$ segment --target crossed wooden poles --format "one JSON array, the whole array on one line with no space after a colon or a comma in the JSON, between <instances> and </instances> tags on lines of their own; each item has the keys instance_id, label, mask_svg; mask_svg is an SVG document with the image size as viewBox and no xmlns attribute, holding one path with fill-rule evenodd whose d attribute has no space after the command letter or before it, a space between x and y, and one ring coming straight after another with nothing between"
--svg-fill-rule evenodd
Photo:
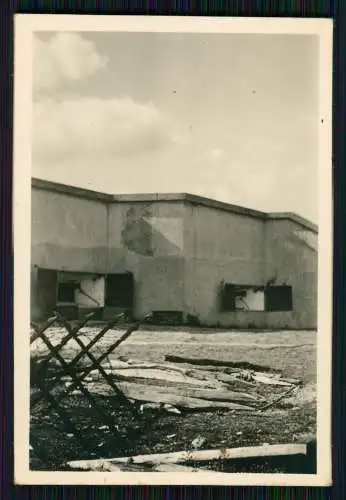
<instances>
[{"instance_id":1,"label":"crossed wooden poles","mask_svg":"<svg viewBox=\"0 0 346 500\"><path fill-rule=\"evenodd\" d=\"M124 315L120 314L106 325L87 345L79 338L78 333L93 317L94 313L88 314L83 321L73 327L60 313L54 311L54 316L47 321L44 325L40 327L33 323L31 325L33 332L30 339L30 345L40 338L48 348L49 352L45 359L31 370L31 377L39 391L31 396L31 410L44 399L60 417L67 431L75 436L85 450L90 451L90 443L86 442L80 430L75 426L60 403L77 388L85 398L93 411L109 428L113 432L118 433L116 423L100 406L94 397L82 383L90 372L96 369L112 389L120 402L129 409L138 419L142 418L135 406L131 403L106 372L101 363L123 342L135 331L139 329L142 322L138 321L130 326L125 333L108 348L102 355L97 358L90 351L93 346L111 329L123 319ZM67 334L55 347L51 342L45 332L57 322L66 328ZM74 340L80 347L79 353L68 363L59 352L70 340ZM54 358L59 362L61 367L60 377L47 381L44 376L49 363ZM67 375L72 378L72 384L65 388L64 392L54 397L51 392L55 387L61 383L61 378ZM31 431L31 442L35 451L41 459L46 458L46 452L39 445L36 438ZM87 356L92 363L81 373L77 373L76 367L83 356ZM143 321L147 321L152 315L147 315Z\"/></svg>"}]
</instances>

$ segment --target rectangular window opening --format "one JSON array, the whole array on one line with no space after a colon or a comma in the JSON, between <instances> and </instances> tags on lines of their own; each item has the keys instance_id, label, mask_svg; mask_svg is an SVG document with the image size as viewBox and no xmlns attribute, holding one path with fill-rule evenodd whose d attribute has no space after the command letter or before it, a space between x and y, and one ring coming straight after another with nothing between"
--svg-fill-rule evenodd
<instances>
[{"instance_id":1,"label":"rectangular window opening","mask_svg":"<svg viewBox=\"0 0 346 500\"><path fill-rule=\"evenodd\" d=\"M277 312L292 311L293 307L292 290L292 286L283 285L281 286L271 286L266 289L265 296L265 310L272 312Z\"/></svg>"},{"instance_id":2,"label":"rectangular window opening","mask_svg":"<svg viewBox=\"0 0 346 500\"><path fill-rule=\"evenodd\" d=\"M247 285L236 285L227 283L223 285L221 293L221 307L222 311L264 311L265 306L264 295L264 287L258 287Z\"/></svg>"},{"instance_id":3,"label":"rectangular window opening","mask_svg":"<svg viewBox=\"0 0 346 500\"><path fill-rule=\"evenodd\" d=\"M106 290L105 305L108 307L114 307L127 309L132 310L133 306L134 298L134 279L132 273L124 273L122 274L114 274L106 276Z\"/></svg>"},{"instance_id":4,"label":"rectangular window opening","mask_svg":"<svg viewBox=\"0 0 346 500\"><path fill-rule=\"evenodd\" d=\"M78 287L77 283L70 281L72 282L62 282L58 283L58 303L65 304L74 304L75 302L75 291Z\"/></svg>"},{"instance_id":5,"label":"rectangular window opening","mask_svg":"<svg viewBox=\"0 0 346 500\"><path fill-rule=\"evenodd\" d=\"M241 311L260 311L277 312L292 311L293 307L292 291L292 287L287 285L266 287L262 286L248 285L238 285L226 283L221 286L221 294L220 307L222 312Z\"/></svg>"}]
</instances>

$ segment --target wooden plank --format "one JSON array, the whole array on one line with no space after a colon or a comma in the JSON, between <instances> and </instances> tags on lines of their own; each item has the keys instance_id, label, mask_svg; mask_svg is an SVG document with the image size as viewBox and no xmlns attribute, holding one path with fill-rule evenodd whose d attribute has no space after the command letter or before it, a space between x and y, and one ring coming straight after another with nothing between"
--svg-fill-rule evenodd
<instances>
[{"instance_id":1,"label":"wooden plank","mask_svg":"<svg viewBox=\"0 0 346 500\"><path fill-rule=\"evenodd\" d=\"M224 397L228 401L222 401L211 399L208 394L209 399L205 399L191 396L187 396L183 389L180 387L173 388L174 394L171 392L172 387L166 387L132 383L130 385L122 385L125 383L119 383L119 388L122 392L125 391L125 395L129 401L139 401L145 403L167 404L187 410L211 411L217 409L247 411L255 411L255 407L249 405L254 405L255 401L235 401L229 396ZM89 392L98 394L107 395L111 393L111 388L101 383L91 383L87 385ZM225 394L221 390L220 395Z\"/></svg>"},{"instance_id":2,"label":"wooden plank","mask_svg":"<svg viewBox=\"0 0 346 500\"><path fill-rule=\"evenodd\" d=\"M203 389L190 387L182 388L179 386L173 386L167 387L146 385L126 382L120 382L118 385L120 388L129 399L151 402L156 395L167 394L203 399L211 401L230 402L253 403L266 401L261 396L255 396L241 392L210 389Z\"/></svg>"},{"instance_id":3,"label":"wooden plank","mask_svg":"<svg viewBox=\"0 0 346 500\"><path fill-rule=\"evenodd\" d=\"M192 369L200 371L201 370L207 372L205 373L219 371L223 369L223 367L207 365L205 366L192 365L185 362L185 366L180 366L184 363L179 363L178 365L173 362L149 362L145 360L132 359L125 356L119 356L118 360L124 363L127 363L130 368L140 367L161 368L170 368L176 371L185 372ZM233 370L230 368L224 367L224 370ZM234 371L238 372L240 370L235 368ZM213 374L209 373L210 377Z\"/></svg>"},{"instance_id":4,"label":"wooden plank","mask_svg":"<svg viewBox=\"0 0 346 500\"><path fill-rule=\"evenodd\" d=\"M218 380L227 383L233 382L237 380L236 374L232 375L224 373L216 373L215 376L217 379Z\"/></svg>"},{"instance_id":5,"label":"wooden plank","mask_svg":"<svg viewBox=\"0 0 346 500\"><path fill-rule=\"evenodd\" d=\"M219 474L224 474L226 473L218 472L214 471L203 468L197 468L185 466L178 464L168 463L170 464L160 464L156 466L154 466L155 472L174 472L193 473L214 474L212 475Z\"/></svg>"},{"instance_id":6,"label":"wooden plank","mask_svg":"<svg viewBox=\"0 0 346 500\"><path fill-rule=\"evenodd\" d=\"M155 369L150 369L144 370L137 368L133 369L127 368L129 369L122 369L112 370L107 373L110 374L116 379L120 380L135 379L149 379L160 380L170 382L178 382L202 387L220 389L227 387L215 378L216 377L206 379L197 378L174 371Z\"/></svg>"},{"instance_id":7,"label":"wooden plank","mask_svg":"<svg viewBox=\"0 0 346 500\"><path fill-rule=\"evenodd\" d=\"M182 366L177 366L172 363L155 363L139 360L128 359L127 362L120 359L118 360L111 360L106 367L111 370L122 369L142 369L140 370L156 369L170 371L175 371L197 379L215 381L215 377L221 381L223 376L226 383L235 380L233 379L239 380L237 377L242 370L238 368L231 368L227 367L206 365L201 366L195 365L180 367ZM299 385L302 382L297 379L289 379L281 377L281 373L256 372L258 373L253 373L254 380L259 379L256 381L273 385L281 385L283 386L293 384Z\"/></svg>"},{"instance_id":8,"label":"wooden plank","mask_svg":"<svg viewBox=\"0 0 346 500\"><path fill-rule=\"evenodd\" d=\"M290 384L297 385L302 385L302 380L292 378L280 377L280 380L286 382Z\"/></svg>"},{"instance_id":9,"label":"wooden plank","mask_svg":"<svg viewBox=\"0 0 346 500\"><path fill-rule=\"evenodd\" d=\"M175 473L179 472L188 473L219 474L225 474L221 472L217 472L202 468L198 468L190 467L178 464L168 463L170 464L134 464L120 463L116 464L100 460L96 464L92 464L89 470L95 472L162 472Z\"/></svg>"},{"instance_id":10,"label":"wooden plank","mask_svg":"<svg viewBox=\"0 0 346 500\"><path fill-rule=\"evenodd\" d=\"M135 369L133 368L148 369L152 368L157 369L170 370L177 371L182 373L186 373L186 368L178 366L172 363L167 363L151 362L144 360L127 358L125 357L121 357L115 360L110 360L110 368L128 368ZM123 366L115 366L119 363L123 363Z\"/></svg>"},{"instance_id":11,"label":"wooden plank","mask_svg":"<svg viewBox=\"0 0 346 500\"><path fill-rule=\"evenodd\" d=\"M267 385L284 386L292 386L292 384L283 380L277 379L273 377L269 377L263 374L252 374L252 379L256 382L262 383Z\"/></svg>"},{"instance_id":12,"label":"wooden plank","mask_svg":"<svg viewBox=\"0 0 346 500\"><path fill-rule=\"evenodd\" d=\"M179 408L202 411L207 410L220 409L231 410L254 411L255 409L249 406L226 401L214 401L193 397L186 396L180 391L176 394L172 394L168 392L169 388L159 388L162 390L152 391L149 386L138 384L133 384L129 392L126 394L129 399L134 399L140 401L158 403L169 404Z\"/></svg>"},{"instance_id":13,"label":"wooden plank","mask_svg":"<svg viewBox=\"0 0 346 500\"><path fill-rule=\"evenodd\" d=\"M71 461L67 464L72 468L79 469L90 470L98 464L103 463L119 464L123 463L140 464L176 464L190 462L201 462L217 460L235 460L239 459L284 456L307 455L307 444L277 444L275 445L266 445L249 447L217 449L193 451L181 451L169 453L152 454L129 457L120 457L107 459Z\"/></svg>"},{"instance_id":14,"label":"wooden plank","mask_svg":"<svg viewBox=\"0 0 346 500\"><path fill-rule=\"evenodd\" d=\"M288 387L292 386L293 382L289 382L284 379L273 377L268 376L262 373L255 373L251 375L251 381L242 379L236 374L230 375L223 373L217 373L214 377L221 382L228 383L234 383L235 381L243 383L249 385L256 386L256 382L258 383L262 383L266 385L283 386Z\"/></svg>"},{"instance_id":15,"label":"wooden plank","mask_svg":"<svg viewBox=\"0 0 346 500\"><path fill-rule=\"evenodd\" d=\"M239 362L235 362L224 360L201 358L191 358L173 355L166 355L165 360L170 362L177 363L184 363L186 364L206 366L208 365L212 366L229 367L240 370L255 370L261 372L265 372L280 373L280 371L271 368L253 364L245 361Z\"/></svg>"}]
</instances>

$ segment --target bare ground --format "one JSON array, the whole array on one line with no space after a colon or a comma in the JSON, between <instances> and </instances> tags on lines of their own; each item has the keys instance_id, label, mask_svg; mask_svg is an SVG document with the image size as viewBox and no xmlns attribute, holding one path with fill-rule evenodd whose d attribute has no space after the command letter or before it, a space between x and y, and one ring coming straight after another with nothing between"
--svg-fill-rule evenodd
<instances>
[{"instance_id":1,"label":"bare ground","mask_svg":"<svg viewBox=\"0 0 346 500\"><path fill-rule=\"evenodd\" d=\"M41 462L32 454L31 469L41 469L62 470L66 461L74 459L125 456L144 453L159 453L191 449L191 441L200 435L206 438L202 448L219 448L290 442L309 442L316 437L316 332L233 332L190 329L186 331L175 329L168 329L158 331L142 330L135 333L117 349L112 358L124 355L133 358L161 362L167 354L190 357L211 358L236 362L247 362L269 368L281 370L284 376L302 379L303 385L297 395L262 413L230 412L196 412L177 415L155 412L147 414L138 422L112 397L97 397L107 413L114 416L118 425L118 430L104 429L103 422L91 413L87 402L80 396L70 396L65 403L78 425L85 441L93 445L93 452L86 452L76 439L61 425L58 417L46 406L36 407L31 416L31 428L35 433L38 443L45 450L47 457ZM226 471L281 472L304 472L301 464L281 464L276 460L274 464L266 463L237 464L236 469L230 468ZM93 351L98 356L123 333L118 329L109 332ZM81 338L86 343L101 329L95 326L84 329ZM49 331L49 338L57 344L64 333L64 329L54 328ZM75 355L78 349L74 342L70 341L63 352L66 359ZM44 354L45 348L38 340L33 346L32 355ZM272 399L278 392L266 387L267 397ZM222 464L210 464L210 467L222 468Z\"/></svg>"}]
</instances>

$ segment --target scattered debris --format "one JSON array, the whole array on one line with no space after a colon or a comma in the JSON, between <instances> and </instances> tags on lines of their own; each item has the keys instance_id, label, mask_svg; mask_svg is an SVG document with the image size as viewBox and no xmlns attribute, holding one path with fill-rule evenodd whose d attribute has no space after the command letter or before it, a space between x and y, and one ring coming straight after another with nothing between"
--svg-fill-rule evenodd
<instances>
[{"instance_id":1,"label":"scattered debris","mask_svg":"<svg viewBox=\"0 0 346 500\"><path fill-rule=\"evenodd\" d=\"M245 370L242 370L238 373L240 374L236 377L238 378L245 381L249 382L253 382L254 380L254 372Z\"/></svg>"},{"instance_id":2,"label":"scattered debris","mask_svg":"<svg viewBox=\"0 0 346 500\"><path fill-rule=\"evenodd\" d=\"M169 413L180 414L182 413L175 407L173 405L161 403L144 403L146 404L141 404L140 409L140 413L144 413L147 410L155 411L156 410L163 410Z\"/></svg>"},{"instance_id":3,"label":"scattered debris","mask_svg":"<svg viewBox=\"0 0 346 500\"><path fill-rule=\"evenodd\" d=\"M206 438L203 436L198 436L192 441L191 445L194 450L197 450L201 448L205 443L206 442Z\"/></svg>"},{"instance_id":4,"label":"scattered debris","mask_svg":"<svg viewBox=\"0 0 346 500\"><path fill-rule=\"evenodd\" d=\"M162 408L162 404L160 403L146 403L140 405L140 413L143 413L148 410L159 410Z\"/></svg>"},{"instance_id":5,"label":"scattered debris","mask_svg":"<svg viewBox=\"0 0 346 500\"><path fill-rule=\"evenodd\" d=\"M274 406L287 397L287 401L278 408L293 407L297 400L292 395L295 389L304 400L313 397L312 391L306 391L299 380L284 378L280 371L244 362L223 361L212 359L198 359L167 355L164 362L151 362L121 356L110 360L109 354L140 326L135 323L99 357L89 352L90 348L108 330L110 325L93 337L88 345L79 342L76 333L81 327L67 326L68 334L67 338L72 337L81 347L79 354L68 362L59 354L64 338L55 348L42 331L39 335L50 351L50 358L48 392L40 387L40 376L36 377L38 395L52 403L57 414L62 413L59 404L68 395L85 396L87 408L91 407L101 417L101 421L93 426L93 445L83 457L111 456L112 450L119 448L114 439L122 440L129 420L135 433L143 434L142 423L148 432L148 424L162 419L162 435L154 450L143 447L129 447L126 439L121 445L122 453L138 451L166 451L169 444L166 440L175 438L176 434L165 435L167 429L172 432L176 427L166 427L166 423L174 422L178 425L178 419L166 414L179 415L186 412L250 412L250 417L243 416L245 421L257 420L263 412ZM70 467L83 470L125 471L206 472L211 472L201 468L201 463L211 467L210 461L222 462L221 470L225 461L237 459L294 455L306 455L306 444L268 445L234 449L226 447L232 437L243 435L243 430L236 431L239 423L235 420L235 429L231 428L228 439L217 442L222 436L211 439L205 427L198 426L199 431L209 437L198 435L191 441L191 451L179 451L110 459L73 461L69 463ZM84 433L75 425L66 425L63 434L69 438L74 437L82 443ZM121 403L130 416L124 412L126 422L123 426L119 417L119 428L114 421L118 413L117 401L110 398L122 395ZM244 425L244 439L235 439L240 444L254 444L268 439L264 433L259 439L248 439L248 429ZM170 450L186 446L184 437L171 442ZM111 410L101 408L101 401L113 402ZM76 409L81 398L71 399L66 401ZM208 442L213 446L222 446L218 449L203 450ZM31 394L36 405L39 399L31 388ZM300 435L295 435L294 441L303 442ZM53 356L59 356L63 360L56 363ZM91 360L85 365L84 354ZM292 439L281 430L280 436L286 435L288 440ZM194 462L198 463L198 469L190 465ZM286 392L282 393L281 387L287 387ZM41 365L35 373L40 374Z\"/></svg>"},{"instance_id":6,"label":"scattered debris","mask_svg":"<svg viewBox=\"0 0 346 500\"><path fill-rule=\"evenodd\" d=\"M168 413L179 414L181 414L181 411L180 411L175 407L172 405L168 404L164 404L163 407Z\"/></svg>"},{"instance_id":7,"label":"scattered debris","mask_svg":"<svg viewBox=\"0 0 346 500\"><path fill-rule=\"evenodd\" d=\"M209 371L206 366L201 367L185 366L175 367L170 363L148 363L142 360L133 360L123 357L119 360L112 360L111 365L117 368L107 371L127 399L133 402L141 402L140 413L147 410L158 411L180 414L182 409L199 411L206 410L210 411L220 409L242 411L266 410L285 397L281 393L275 401L270 401L258 390L261 385L282 386L289 388L288 394L295 388L299 386L300 382L292 379L288 381L282 377L281 373L257 372L253 370L218 366ZM112 393L112 388L104 384L101 380L95 381L96 377L100 378L100 374L95 370L89 374L93 376L93 382L86 382L89 391L106 395ZM251 387L244 392L239 384L245 384ZM204 360L208 362L213 360Z\"/></svg>"},{"instance_id":8,"label":"scattered debris","mask_svg":"<svg viewBox=\"0 0 346 500\"><path fill-rule=\"evenodd\" d=\"M232 367L221 365L219 361L210 359L202 360L194 359L190 360L192 364L187 364L188 358L181 358L177 356L165 356L170 362L152 363L141 360L130 359L123 357L108 361L106 372L114 381L119 389L131 403L140 402L140 414L147 410L156 411L166 411L170 413L180 414L182 409L200 411L205 410L252 411L257 410L264 411L282 400L286 396L281 394L270 401L259 389L261 385L288 387L287 395L301 385L300 381L292 379L284 379L280 372L258 371L243 368L248 363L237 363L242 367L236 368L234 363L228 363ZM83 381L90 392L105 395L112 393L112 387L104 383L98 370L92 370ZM81 394L79 390L72 390L71 395ZM245 384L250 387L244 391L240 384ZM171 362L174 360L182 365L176 366ZM72 383L65 381L65 387ZM196 363L201 362L202 367ZM227 365L226 361L222 363Z\"/></svg>"},{"instance_id":9,"label":"scattered debris","mask_svg":"<svg viewBox=\"0 0 346 500\"><path fill-rule=\"evenodd\" d=\"M293 385L284 393L282 394L273 401L269 403L260 409L260 411L264 411L275 405L277 403L293 392L293 390L297 389L297 386Z\"/></svg>"},{"instance_id":10,"label":"scattered debris","mask_svg":"<svg viewBox=\"0 0 346 500\"><path fill-rule=\"evenodd\" d=\"M230 375L222 372L220 373L216 373L216 378L220 381L227 384L231 384L237 381L243 384L248 385L254 387L256 386L256 383L246 380L237 373L233 373L233 375Z\"/></svg>"}]
</instances>

